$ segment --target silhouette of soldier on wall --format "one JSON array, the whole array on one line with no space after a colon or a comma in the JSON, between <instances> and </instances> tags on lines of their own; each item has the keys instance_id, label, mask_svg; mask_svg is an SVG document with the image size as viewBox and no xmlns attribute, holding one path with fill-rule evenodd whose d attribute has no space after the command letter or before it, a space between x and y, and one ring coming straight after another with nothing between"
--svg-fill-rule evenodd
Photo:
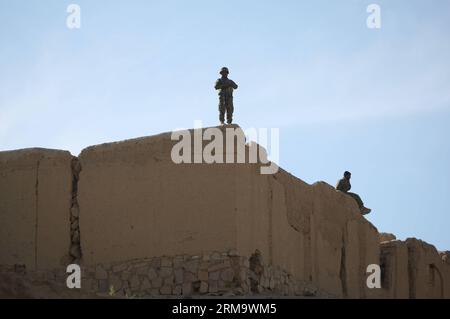
<instances>
[{"instance_id":1,"label":"silhouette of soldier on wall","mask_svg":"<svg viewBox=\"0 0 450 319\"><path fill-rule=\"evenodd\" d=\"M233 103L233 91L239 87L235 82L228 78L229 71L227 67L223 67L220 72L222 77L217 80L215 84L215 89L219 91L219 119L221 124L224 125L225 119L225 112L227 117L227 124L232 124L234 108Z\"/></svg>"},{"instance_id":2,"label":"silhouette of soldier on wall","mask_svg":"<svg viewBox=\"0 0 450 319\"><path fill-rule=\"evenodd\" d=\"M349 192L351 188L350 180L351 178L351 173L347 171L346 171L343 178L339 180L337 185L336 188L337 190L343 192L348 195L355 199L359 207L362 214L365 215L370 213L371 209L365 207L363 202L359 195Z\"/></svg>"}]
</instances>

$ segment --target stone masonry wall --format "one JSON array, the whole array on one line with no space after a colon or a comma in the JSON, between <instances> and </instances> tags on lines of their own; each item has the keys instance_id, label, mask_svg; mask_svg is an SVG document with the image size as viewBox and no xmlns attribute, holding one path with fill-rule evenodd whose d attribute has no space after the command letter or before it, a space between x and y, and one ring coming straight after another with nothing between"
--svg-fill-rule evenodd
<instances>
[{"instance_id":1,"label":"stone masonry wall","mask_svg":"<svg viewBox=\"0 0 450 319\"><path fill-rule=\"evenodd\" d=\"M193 256L183 255L171 257L166 256L87 266L81 267L82 275L81 288L80 293L87 296L122 298L182 297L221 296L234 296L255 295L271 297L278 296L333 297L310 284L296 280L293 276L283 269L265 264L261 255L257 252L249 257L239 256L233 251L223 253L215 252L209 255ZM35 284L60 286L65 283L66 277L65 270L61 268L45 271L20 271L11 267L0 267L0 273L18 273Z\"/></svg>"}]
</instances>

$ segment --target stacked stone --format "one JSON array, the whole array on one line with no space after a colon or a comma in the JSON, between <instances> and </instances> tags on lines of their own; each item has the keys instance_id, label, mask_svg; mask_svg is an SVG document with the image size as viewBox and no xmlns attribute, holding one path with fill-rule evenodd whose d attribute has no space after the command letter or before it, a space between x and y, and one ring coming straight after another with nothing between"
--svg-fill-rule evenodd
<instances>
[{"instance_id":1,"label":"stacked stone","mask_svg":"<svg viewBox=\"0 0 450 319\"><path fill-rule=\"evenodd\" d=\"M199 256L182 256L170 257L166 256L132 261L110 265L98 265L94 268L84 269L83 274L82 288L102 296L131 297L187 296L199 295L222 296L233 296L254 294L263 295L279 295L289 296L297 295L312 296L316 295L317 290L303 283L296 282L289 273L277 267L263 266L263 271L261 276L257 278L257 291L252 291L251 286L251 278L256 276L249 266L249 258L240 256L232 252L225 253L215 252L211 254Z\"/></svg>"},{"instance_id":2,"label":"stacked stone","mask_svg":"<svg viewBox=\"0 0 450 319\"><path fill-rule=\"evenodd\" d=\"M290 295L303 294L298 292L298 286L292 275L278 267L274 267L270 266L263 266L263 272L260 277L251 270L249 272L251 281L253 281L253 287L252 291L254 294L275 295L282 295L286 296Z\"/></svg>"},{"instance_id":3,"label":"stacked stone","mask_svg":"<svg viewBox=\"0 0 450 319\"><path fill-rule=\"evenodd\" d=\"M255 268L250 265L250 258L237 255L233 250L226 253L215 252L200 256L189 256L185 255L172 257L167 256L135 260L110 264L101 264L90 267L82 267L82 277L81 288L83 292L104 297L132 298L206 296L230 296L249 295L272 296L315 296L319 294L317 289L308 283L296 281L288 272L280 268L261 263L260 271L255 272ZM52 271L44 271L28 274L33 281L53 282L61 284L65 283L68 274L62 269L56 269ZM20 267L5 267L0 267L0 272L8 272L23 273Z\"/></svg>"},{"instance_id":4,"label":"stacked stone","mask_svg":"<svg viewBox=\"0 0 450 319\"><path fill-rule=\"evenodd\" d=\"M81 170L81 166L77 158L73 156L72 163L72 175L73 173L72 182L72 195L70 215L71 239L71 245L69 253L71 261L69 262L79 264L81 257L80 237L79 220L79 209L77 197L77 193L79 174Z\"/></svg>"},{"instance_id":5,"label":"stacked stone","mask_svg":"<svg viewBox=\"0 0 450 319\"><path fill-rule=\"evenodd\" d=\"M206 295L242 295L249 292L248 266L248 259L236 255L231 252L227 253L215 252L209 255L195 256L181 256L171 257L167 256L108 265L98 265L94 268L88 268L83 271L82 288L100 295L106 295L122 297L177 296Z\"/></svg>"},{"instance_id":6,"label":"stacked stone","mask_svg":"<svg viewBox=\"0 0 450 319\"><path fill-rule=\"evenodd\" d=\"M294 295L296 290L296 285L295 281L290 274L279 267L274 267L270 265L265 265L260 251L256 249L255 253L250 256L249 261L249 273L248 271L251 292L255 294L263 294L290 295Z\"/></svg>"},{"instance_id":7,"label":"stacked stone","mask_svg":"<svg viewBox=\"0 0 450 319\"><path fill-rule=\"evenodd\" d=\"M67 274L65 268L59 268L51 270L34 270L30 271L26 269L25 265L15 264L17 265L0 265L0 274L14 273L14 274L22 276L26 279L30 280L30 282L42 285L48 284L48 283L60 285L66 285Z\"/></svg>"}]
</instances>

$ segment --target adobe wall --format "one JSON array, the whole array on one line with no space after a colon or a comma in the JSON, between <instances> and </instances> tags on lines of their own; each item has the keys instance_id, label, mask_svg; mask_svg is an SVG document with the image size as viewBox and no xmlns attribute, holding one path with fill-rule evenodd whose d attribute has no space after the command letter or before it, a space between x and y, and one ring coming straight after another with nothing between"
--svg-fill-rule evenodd
<instances>
[{"instance_id":1,"label":"adobe wall","mask_svg":"<svg viewBox=\"0 0 450 319\"><path fill-rule=\"evenodd\" d=\"M319 287L334 296L356 298L371 298L380 297L379 292L367 288L365 282L367 265L379 263L379 237L377 229L362 217L354 201L323 182L309 185L281 169L276 175L260 175L256 169L248 171L246 175L240 175L241 182L237 184L246 186L238 189L242 205L238 207L238 253L249 256L258 248L266 262L280 267L286 270L299 280ZM257 220L258 224L251 224Z\"/></svg>"},{"instance_id":2,"label":"adobe wall","mask_svg":"<svg viewBox=\"0 0 450 319\"><path fill-rule=\"evenodd\" d=\"M408 251L408 272L410 280L409 291L409 297L418 299L429 298L450 298L450 265L444 262L434 246L420 240L413 238L409 238L406 240L406 244Z\"/></svg>"},{"instance_id":3,"label":"adobe wall","mask_svg":"<svg viewBox=\"0 0 450 319\"><path fill-rule=\"evenodd\" d=\"M25 149L27 150L0 152L0 265L25 265L28 270L57 268L67 255L70 247L70 213L72 197L72 157L69 152L43 149Z\"/></svg>"},{"instance_id":4,"label":"adobe wall","mask_svg":"<svg viewBox=\"0 0 450 319\"><path fill-rule=\"evenodd\" d=\"M81 244L84 262L88 265L130 259L182 254L194 255L233 249L241 256L250 256L259 250L264 262L281 267L293 275L297 280L312 283L336 296L373 297L373 293L364 287L365 269L369 263L376 263L379 258L378 233L375 228L362 218L353 200L341 194L325 183L309 185L281 170L275 175L260 175L260 164L174 164L170 158L171 150L175 142L170 140L170 134L162 134L158 136L101 145L88 148L81 153L80 158L82 169L79 182L78 201L80 212Z\"/></svg>"},{"instance_id":5,"label":"adobe wall","mask_svg":"<svg viewBox=\"0 0 450 319\"><path fill-rule=\"evenodd\" d=\"M274 235L272 239L274 247L278 245L278 251L285 256L273 262L289 270L299 278L313 283L317 286L338 297L362 298L367 297L377 297L373 290L369 290L365 285L366 268L369 264L378 263L379 257L378 234L377 230L361 216L353 200L338 192L328 184L321 182L309 185L281 170L275 177L276 181L272 185L279 184L283 191L279 193L279 202L284 203L281 208L274 210L284 219L272 228L278 231L278 236ZM286 234L291 234L290 239L286 239ZM290 249L285 248L289 241Z\"/></svg>"},{"instance_id":6,"label":"adobe wall","mask_svg":"<svg viewBox=\"0 0 450 319\"><path fill-rule=\"evenodd\" d=\"M410 293L409 289L410 285L408 267L408 248L406 243L398 240L385 241L386 237L381 237L382 243L380 244L381 252L381 258L380 262L383 271L382 284L385 298L406 299L410 297Z\"/></svg>"},{"instance_id":7,"label":"adobe wall","mask_svg":"<svg viewBox=\"0 0 450 319\"><path fill-rule=\"evenodd\" d=\"M172 141L170 132L156 136L90 147L82 151L79 158L82 167L78 188L78 202L80 209L81 244L84 264L88 265L132 259L167 255L174 256L181 254L197 255L214 251L226 251L236 248L237 242L236 204L237 198L236 190L239 177L248 168L244 165L224 164L203 165L199 164L174 164L170 157L172 148L176 141Z\"/></svg>"},{"instance_id":8,"label":"adobe wall","mask_svg":"<svg viewBox=\"0 0 450 319\"><path fill-rule=\"evenodd\" d=\"M188 291L204 294L238 290L242 293L276 293L286 295L312 295L345 298L413 298L450 297L450 269L448 253L439 254L433 246L414 239L405 242L390 240L396 237L380 235L375 227L362 216L354 200L323 182L310 185L281 169L274 175L260 174L261 163L223 164L174 164L170 153L177 141L171 141L171 132L160 135L87 147L76 160L68 152L36 149L0 153L0 266L25 265L27 270L45 269L51 272L46 277L52 278L53 269L58 269L54 278L64 278L61 268L72 262L80 263L87 272L84 278L92 292L105 293L111 282L127 293L150 294L179 294ZM382 269L382 289L368 289L366 267L371 264L380 264ZM258 146L242 144L227 152L235 157L237 147L243 146L247 155ZM192 154L197 154L192 144ZM158 264L168 260L167 265Z\"/></svg>"},{"instance_id":9,"label":"adobe wall","mask_svg":"<svg viewBox=\"0 0 450 319\"><path fill-rule=\"evenodd\" d=\"M384 271L383 285L383 296L387 298L407 298L416 299L439 298L450 298L450 266L445 257L449 252L439 253L434 246L420 240L414 238L410 238L405 241L399 241L395 240L387 241L381 243L381 264Z\"/></svg>"}]
</instances>

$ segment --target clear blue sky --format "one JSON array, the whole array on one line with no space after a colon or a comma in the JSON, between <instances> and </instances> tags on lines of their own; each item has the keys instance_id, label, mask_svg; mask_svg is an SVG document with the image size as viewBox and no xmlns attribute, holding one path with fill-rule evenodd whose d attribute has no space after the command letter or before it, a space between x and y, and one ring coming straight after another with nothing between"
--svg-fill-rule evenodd
<instances>
[{"instance_id":1,"label":"clear blue sky","mask_svg":"<svg viewBox=\"0 0 450 319\"><path fill-rule=\"evenodd\" d=\"M192 127L195 120L202 120L205 126L217 125L217 96L212 87L220 67L227 65L240 88L235 94L236 122L244 128L279 127L281 140L280 163L282 167L309 183L322 180L334 185L345 169L353 172L353 190L359 193L373 212L368 218L381 231L393 232L400 238L417 237L436 245L439 250L450 249L450 138L450 0L338 1L206 1L0 0L0 150L39 147L66 149L77 155L85 146L159 133L181 127ZM71 2L81 5L82 28L70 31L66 26L66 8ZM381 30L368 29L366 8L371 2L381 5Z\"/></svg>"}]
</instances>

